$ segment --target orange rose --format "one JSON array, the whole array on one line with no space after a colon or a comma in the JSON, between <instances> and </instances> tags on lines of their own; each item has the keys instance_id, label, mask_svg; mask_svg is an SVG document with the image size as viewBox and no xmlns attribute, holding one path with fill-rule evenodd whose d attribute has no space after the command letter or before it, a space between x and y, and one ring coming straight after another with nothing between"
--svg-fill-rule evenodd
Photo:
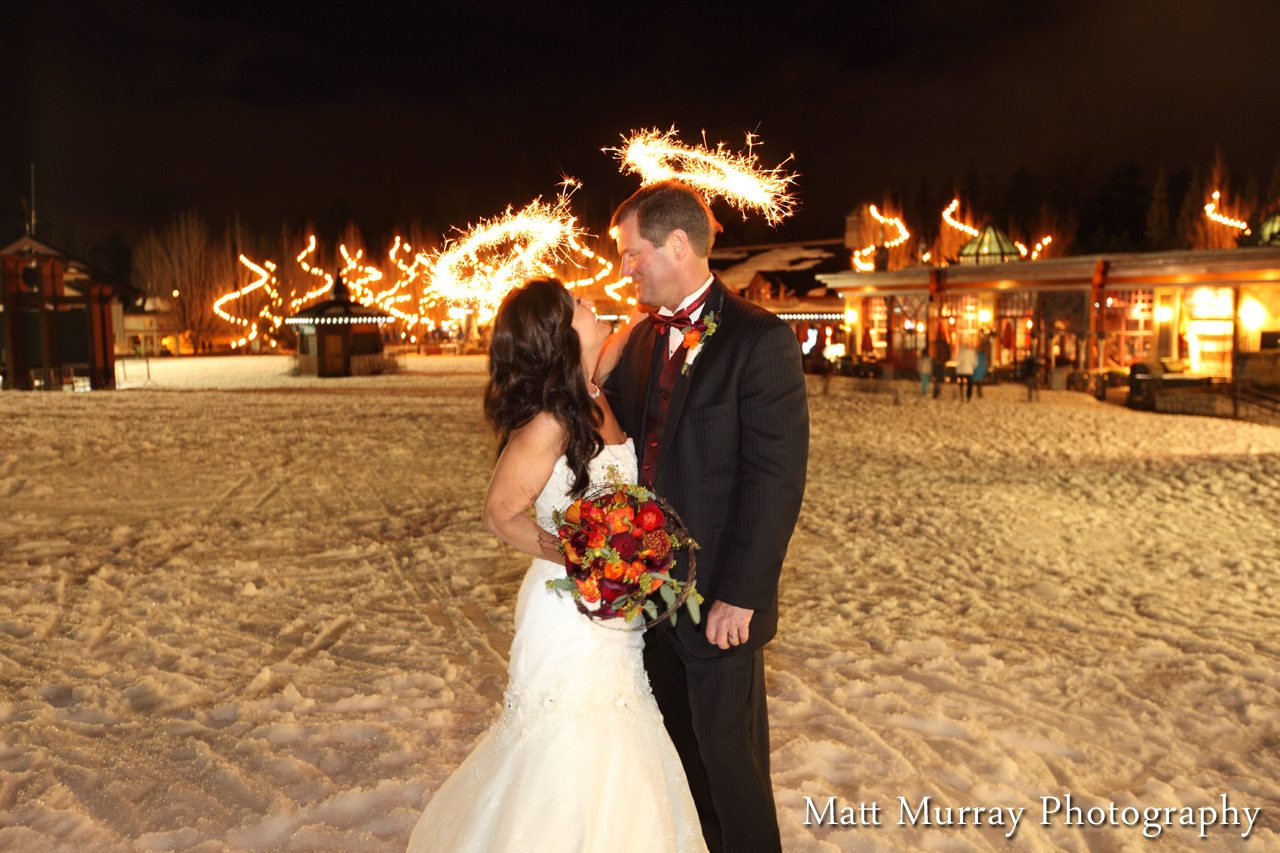
<instances>
[{"instance_id":1,"label":"orange rose","mask_svg":"<svg viewBox=\"0 0 1280 853\"><path fill-rule=\"evenodd\" d=\"M589 577L585 579L574 579L584 599L590 602L595 602L599 600L600 594L598 584L594 577Z\"/></svg>"},{"instance_id":2,"label":"orange rose","mask_svg":"<svg viewBox=\"0 0 1280 853\"><path fill-rule=\"evenodd\" d=\"M696 329L691 328L684 332L684 346L691 349L699 344L702 333Z\"/></svg>"},{"instance_id":3,"label":"orange rose","mask_svg":"<svg viewBox=\"0 0 1280 853\"><path fill-rule=\"evenodd\" d=\"M630 531L632 528L634 513L633 509L627 505L611 511L607 514L606 518L609 523L611 533L616 534Z\"/></svg>"},{"instance_id":4,"label":"orange rose","mask_svg":"<svg viewBox=\"0 0 1280 853\"><path fill-rule=\"evenodd\" d=\"M603 548L609 536L609 530L604 527L593 527L588 534L587 547L592 549Z\"/></svg>"},{"instance_id":5,"label":"orange rose","mask_svg":"<svg viewBox=\"0 0 1280 853\"><path fill-rule=\"evenodd\" d=\"M633 583L637 581L639 577L645 570L644 562L639 561L634 561L624 564L624 576L626 580Z\"/></svg>"},{"instance_id":6,"label":"orange rose","mask_svg":"<svg viewBox=\"0 0 1280 853\"><path fill-rule=\"evenodd\" d=\"M623 576L624 564L616 562L611 562L605 564L604 573L604 578L611 580L617 580Z\"/></svg>"}]
</instances>

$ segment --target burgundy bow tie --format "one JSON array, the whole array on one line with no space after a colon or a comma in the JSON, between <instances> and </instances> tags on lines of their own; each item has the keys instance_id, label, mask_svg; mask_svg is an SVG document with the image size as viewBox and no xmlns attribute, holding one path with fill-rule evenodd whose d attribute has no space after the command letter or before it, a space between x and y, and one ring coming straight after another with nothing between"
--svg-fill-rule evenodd
<instances>
[{"instance_id":1,"label":"burgundy bow tie","mask_svg":"<svg viewBox=\"0 0 1280 853\"><path fill-rule=\"evenodd\" d=\"M653 312L651 316L657 335L661 336L666 334L673 328L685 330L693 326L693 321L689 312L686 308L670 316L666 316Z\"/></svg>"},{"instance_id":2,"label":"burgundy bow tie","mask_svg":"<svg viewBox=\"0 0 1280 853\"><path fill-rule=\"evenodd\" d=\"M704 304L710 292L709 286L700 297L688 306L669 316L663 316L656 311L649 313L658 336L667 334L673 327L683 331L693 326L692 313Z\"/></svg>"}]
</instances>

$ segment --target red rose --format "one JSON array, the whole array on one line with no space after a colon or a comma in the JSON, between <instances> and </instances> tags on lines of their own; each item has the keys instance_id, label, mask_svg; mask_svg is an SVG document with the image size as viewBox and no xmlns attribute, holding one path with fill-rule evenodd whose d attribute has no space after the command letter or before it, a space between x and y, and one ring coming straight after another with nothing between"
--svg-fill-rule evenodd
<instances>
[{"instance_id":1,"label":"red rose","mask_svg":"<svg viewBox=\"0 0 1280 853\"><path fill-rule=\"evenodd\" d=\"M665 515L655 502L650 501L642 504L635 515L634 524L645 531L651 531L664 527L666 523Z\"/></svg>"},{"instance_id":2,"label":"red rose","mask_svg":"<svg viewBox=\"0 0 1280 853\"><path fill-rule=\"evenodd\" d=\"M636 559L638 548L636 537L629 533L620 533L613 536L611 540L611 545L618 553L620 558L624 561L629 562Z\"/></svg>"}]
</instances>

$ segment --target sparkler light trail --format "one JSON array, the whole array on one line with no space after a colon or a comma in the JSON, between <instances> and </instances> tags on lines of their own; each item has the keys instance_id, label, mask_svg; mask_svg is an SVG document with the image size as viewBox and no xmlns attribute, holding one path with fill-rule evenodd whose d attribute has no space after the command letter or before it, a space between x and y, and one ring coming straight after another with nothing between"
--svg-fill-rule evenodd
<instances>
[{"instance_id":1,"label":"sparkler light trail","mask_svg":"<svg viewBox=\"0 0 1280 853\"><path fill-rule=\"evenodd\" d=\"M757 138L748 132L746 139L747 149L743 155L727 151L722 141L713 151L704 143L697 147L685 146L679 139L674 128L665 132L654 129L636 132L629 138L624 137L621 148L604 150L617 156L623 172L641 175L642 186L673 178L692 186L709 198L720 197L744 213L751 209L759 212L774 226L793 212L797 199L788 191L796 176L781 169L787 161L772 169L761 168L753 149Z\"/></svg>"},{"instance_id":2,"label":"sparkler light trail","mask_svg":"<svg viewBox=\"0 0 1280 853\"><path fill-rule=\"evenodd\" d=\"M427 274L429 285L423 301L443 302L457 308L467 307L477 309L483 314L491 314L511 288L530 277L555 274L551 264L563 259L595 258L595 254L582 243L583 233L570 212L568 192L563 192L553 204L538 198L519 211L508 208L501 216L479 222L449 244L431 261ZM613 269L609 264L604 273L573 283L575 287L606 277ZM571 190L573 183L567 180L566 187Z\"/></svg>"}]
</instances>

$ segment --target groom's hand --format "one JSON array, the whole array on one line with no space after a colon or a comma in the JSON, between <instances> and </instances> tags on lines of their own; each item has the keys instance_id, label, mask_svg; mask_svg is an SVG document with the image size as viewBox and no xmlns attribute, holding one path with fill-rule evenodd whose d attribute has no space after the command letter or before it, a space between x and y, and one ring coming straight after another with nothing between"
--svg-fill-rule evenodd
<instances>
[{"instance_id":1,"label":"groom's hand","mask_svg":"<svg viewBox=\"0 0 1280 853\"><path fill-rule=\"evenodd\" d=\"M749 637L749 624L753 614L753 610L735 606L723 601L715 601L708 612L705 631L705 635L708 642L724 650L746 643Z\"/></svg>"}]
</instances>

